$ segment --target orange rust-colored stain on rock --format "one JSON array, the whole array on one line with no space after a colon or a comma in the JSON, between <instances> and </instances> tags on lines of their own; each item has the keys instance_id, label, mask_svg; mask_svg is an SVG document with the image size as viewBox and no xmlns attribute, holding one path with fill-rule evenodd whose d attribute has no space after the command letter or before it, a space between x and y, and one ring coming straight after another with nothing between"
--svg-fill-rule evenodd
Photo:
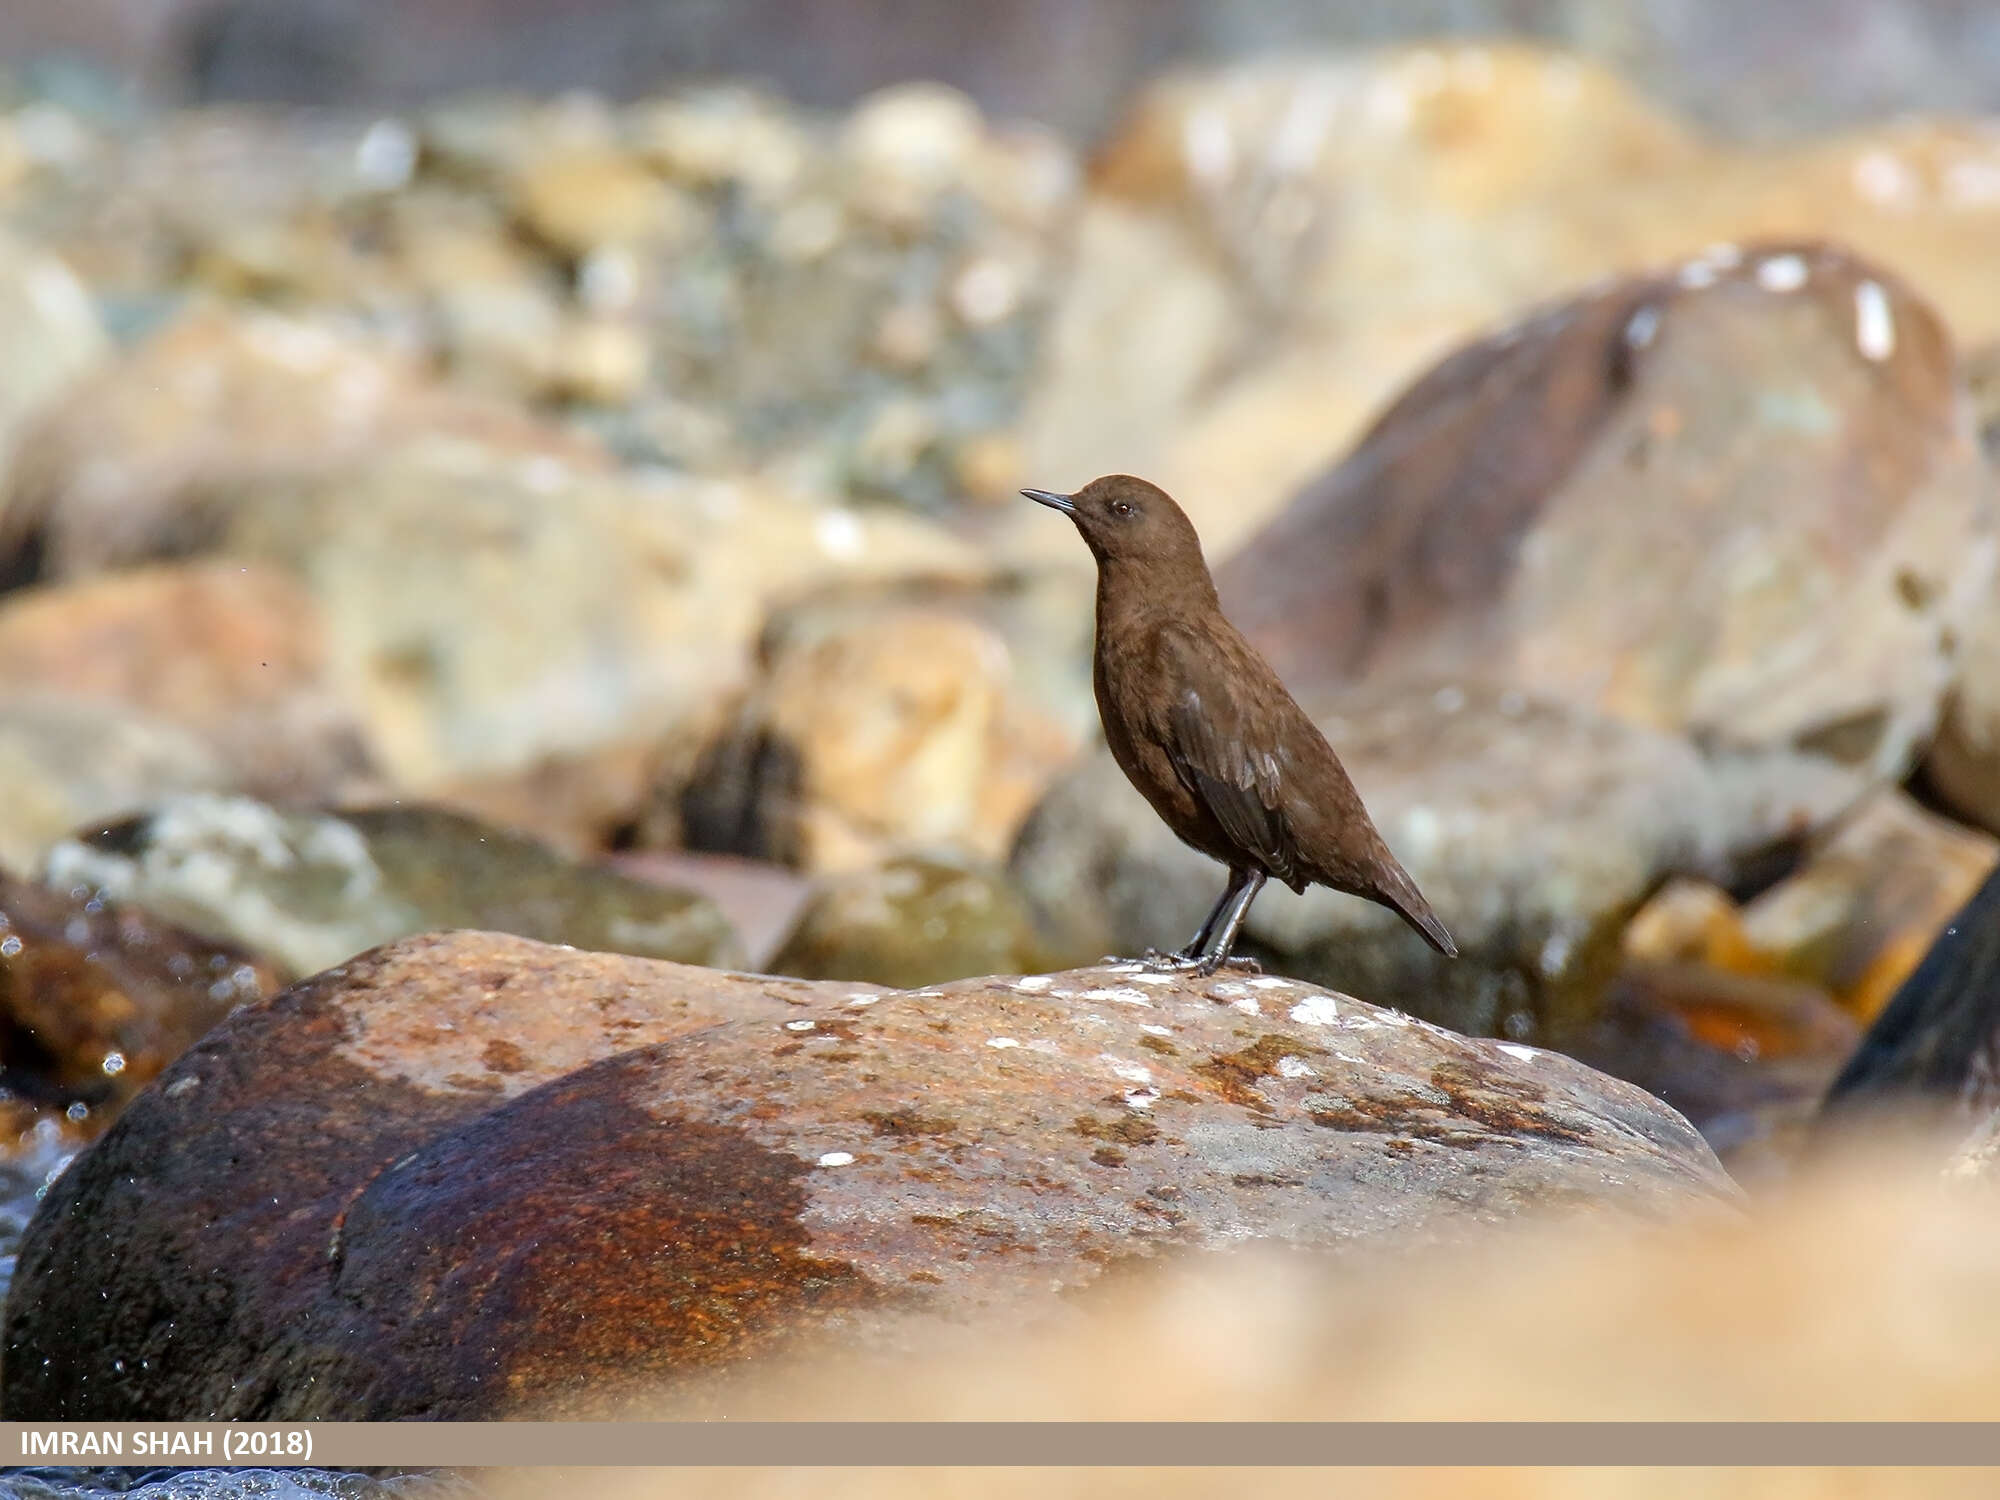
<instances>
[{"instance_id":1,"label":"orange rust-colored stain on rock","mask_svg":"<svg viewBox=\"0 0 2000 1500\"><path fill-rule=\"evenodd\" d=\"M864 1111L859 1117L871 1126L877 1135L904 1138L949 1134L957 1129L957 1121L941 1116L925 1116L912 1107L888 1111Z\"/></svg>"},{"instance_id":2,"label":"orange rust-colored stain on rock","mask_svg":"<svg viewBox=\"0 0 2000 1500\"><path fill-rule=\"evenodd\" d=\"M1578 1142L1585 1140L1589 1133L1551 1119L1544 1107L1548 1092L1537 1084L1494 1071L1482 1072L1460 1064L1444 1062L1431 1069L1430 1083L1445 1093L1452 1110L1501 1134L1524 1135Z\"/></svg>"},{"instance_id":3,"label":"orange rust-colored stain on rock","mask_svg":"<svg viewBox=\"0 0 2000 1500\"><path fill-rule=\"evenodd\" d=\"M372 1347L383 1354L378 1382L394 1385L399 1354L421 1352L435 1388L441 1359L461 1366L443 1389L506 1389L519 1409L556 1414L592 1410L636 1385L666 1386L697 1370L739 1360L836 1312L878 1302L884 1294L848 1263L812 1255L801 1221L811 1167L731 1126L659 1116L641 1104L664 1047L618 1054L529 1093L436 1140L376 1179L347 1215L336 1289L350 1306L370 1308L384 1325ZM467 1394L467 1409L491 1409L491 1396Z\"/></svg>"},{"instance_id":4,"label":"orange rust-colored stain on rock","mask_svg":"<svg viewBox=\"0 0 2000 1500\"><path fill-rule=\"evenodd\" d=\"M1324 1053L1324 1049L1288 1036L1273 1033L1261 1036L1249 1046L1231 1053L1217 1054L1194 1066L1193 1071L1208 1080L1226 1101L1263 1113L1270 1113L1270 1105L1255 1089L1258 1080L1276 1074L1278 1061L1281 1057Z\"/></svg>"},{"instance_id":5,"label":"orange rust-colored stain on rock","mask_svg":"<svg viewBox=\"0 0 2000 1500\"><path fill-rule=\"evenodd\" d=\"M1338 1104L1324 1103L1308 1112L1313 1122L1325 1128L1375 1132L1402 1138L1405 1150L1412 1139L1464 1145L1498 1142L1524 1143L1524 1138L1579 1143L1589 1140L1589 1132L1552 1117L1545 1108L1546 1091L1530 1082L1448 1061L1433 1067L1429 1080L1435 1098L1411 1093L1391 1098L1361 1098ZM1475 1128L1447 1122L1449 1117L1471 1122Z\"/></svg>"},{"instance_id":6,"label":"orange rust-colored stain on rock","mask_svg":"<svg viewBox=\"0 0 2000 1500\"><path fill-rule=\"evenodd\" d=\"M514 1074L526 1071L530 1064L525 1052L516 1044L503 1038L495 1038L488 1042L482 1053L482 1063L496 1073Z\"/></svg>"},{"instance_id":7,"label":"orange rust-colored stain on rock","mask_svg":"<svg viewBox=\"0 0 2000 1500\"><path fill-rule=\"evenodd\" d=\"M1164 1056L1179 1056L1179 1050L1166 1038L1150 1034L1144 1034L1139 1038L1138 1046Z\"/></svg>"},{"instance_id":8,"label":"orange rust-colored stain on rock","mask_svg":"<svg viewBox=\"0 0 2000 1500\"><path fill-rule=\"evenodd\" d=\"M1105 1145L1092 1150L1090 1160L1097 1165L1108 1167L1123 1167L1126 1163L1127 1157L1124 1151L1115 1146Z\"/></svg>"}]
</instances>

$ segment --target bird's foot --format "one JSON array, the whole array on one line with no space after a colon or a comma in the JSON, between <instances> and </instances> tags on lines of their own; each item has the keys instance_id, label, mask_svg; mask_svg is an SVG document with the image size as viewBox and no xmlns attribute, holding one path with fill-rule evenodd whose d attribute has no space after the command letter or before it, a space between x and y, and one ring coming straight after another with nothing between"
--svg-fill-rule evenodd
<instances>
[{"instance_id":1,"label":"bird's foot","mask_svg":"<svg viewBox=\"0 0 2000 1500\"><path fill-rule=\"evenodd\" d=\"M1197 956L1183 952L1164 952L1155 948L1148 948L1139 960L1150 972L1169 973L1180 973L1198 968L1201 961Z\"/></svg>"},{"instance_id":2,"label":"bird's foot","mask_svg":"<svg viewBox=\"0 0 2000 1500\"><path fill-rule=\"evenodd\" d=\"M1245 956L1233 956L1225 957L1211 955L1195 962L1193 966L1196 973L1203 977L1208 977L1225 968L1237 972L1252 975L1260 975L1263 971L1259 960Z\"/></svg>"}]
</instances>

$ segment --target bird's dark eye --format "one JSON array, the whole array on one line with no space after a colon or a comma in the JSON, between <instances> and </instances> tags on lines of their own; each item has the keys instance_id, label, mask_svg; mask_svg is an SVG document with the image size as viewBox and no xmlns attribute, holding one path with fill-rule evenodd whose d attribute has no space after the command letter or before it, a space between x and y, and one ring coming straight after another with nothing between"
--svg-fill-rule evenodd
<instances>
[{"instance_id":1,"label":"bird's dark eye","mask_svg":"<svg viewBox=\"0 0 2000 1500\"><path fill-rule=\"evenodd\" d=\"M1121 500L1113 502L1111 508L1114 514L1121 517L1130 517L1134 508L1127 502Z\"/></svg>"}]
</instances>

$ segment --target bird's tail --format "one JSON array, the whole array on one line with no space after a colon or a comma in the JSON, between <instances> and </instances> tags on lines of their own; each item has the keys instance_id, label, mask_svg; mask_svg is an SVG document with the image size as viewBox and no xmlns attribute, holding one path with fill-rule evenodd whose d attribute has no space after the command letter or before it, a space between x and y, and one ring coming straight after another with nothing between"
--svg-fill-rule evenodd
<instances>
[{"instance_id":1,"label":"bird's tail","mask_svg":"<svg viewBox=\"0 0 2000 1500\"><path fill-rule=\"evenodd\" d=\"M1457 958L1458 950L1453 939L1406 871L1391 861L1391 871L1383 881L1377 895L1379 900L1393 909L1441 955Z\"/></svg>"}]
</instances>

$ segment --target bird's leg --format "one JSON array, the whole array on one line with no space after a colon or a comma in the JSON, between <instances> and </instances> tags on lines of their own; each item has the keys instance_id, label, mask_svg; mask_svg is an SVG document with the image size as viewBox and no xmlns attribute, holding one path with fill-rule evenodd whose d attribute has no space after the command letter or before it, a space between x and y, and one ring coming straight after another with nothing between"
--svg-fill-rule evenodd
<instances>
[{"instance_id":1,"label":"bird's leg","mask_svg":"<svg viewBox=\"0 0 2000 1500\"><path fill-rule=\"evenodd\" d=\"M1225 911L1238 896L1251 879L1250 871L1243 869L1231 869L1228 884L1190 942L1174 956L1182 960L1193 961L1200 957L1222 918Z\"/></svg>"},{"instance_id":2,"label":"bird's leg","mask_svg":"<svg viewBox=\"0 0 2000 1500\"><path fill-rule=\"evenodd\" d=\"M1148 949L1142 960L1151 968L1162 971L1184 970L1196 966L1204 949L1231 902L1235 900L1250 879L1249 871L1232 868L1227 886L1206 917L1194 937L1185 947L1172 954L1163 953L1156 949Z\"/></svg>"},{"instance_id":3,"label":"bird's leg","mask_svg":"<svg viewBox=\"0 0 2000 1500\"><path fill-rule=\"evenodd\" d=\"M1212 974L1225 964L1232 962L1230 955L1251 906L1268 878L1262 869L1244 872L1240 887L1233 880L1231 893L1234 898L1214 946L1196 965L1196 972L1204 976Z\"/></svg>"}]
</instances>

